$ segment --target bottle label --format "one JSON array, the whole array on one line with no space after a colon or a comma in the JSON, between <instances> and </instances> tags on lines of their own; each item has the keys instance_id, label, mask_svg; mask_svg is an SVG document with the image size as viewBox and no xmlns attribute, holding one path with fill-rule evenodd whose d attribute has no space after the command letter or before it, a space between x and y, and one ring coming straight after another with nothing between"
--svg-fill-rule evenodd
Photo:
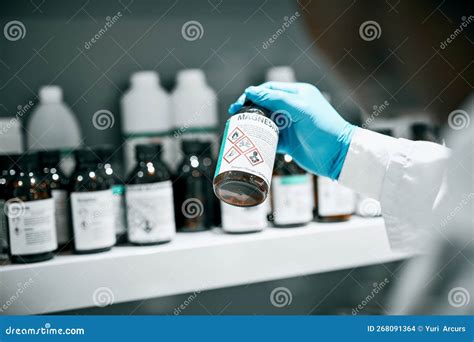
<instances>
[{"instance_id":1,"label":"bottle label","mask_svg":"<svg viewBox=\"0 0 474 342\"><path fill-rule=\"evenodd\" d=\"M262 115L251 113L239 113L227 120L217 166L215 176L227 171L240 171L252 174L261 177L270 187L271 178L278 140L278 128L272 120Z\"/></svg>"},{"instance_id":2,"label":"bottle label","mask_svg":"<svg viewBox=\"0 0 474 342\"><path fill-rule=\"evenodd\" d=\"M282 224L280 225L290 224L307 223L313 219L314 195L314 190L312 176L307 173L302 175L273 176L272 190L271 194L273 207L273 216L275 224Z\"/></svg>"},{"instance_id":3,"label":"bottle label","mask_svg":"<svg viewBox=\"0 0 474 342\"><path fill-rule=\"evenodd\" d=\"M0 256L5 251L8 245L7 238L7 217L4 213L5 201L6 200L0 199Z\"/></svg>"},{"instance_id":4,"label":"bottle label","mask_svg":"<svg viewBox=\"0 0 474 342\"><path fill-rule=\"evenodd\" d=\"M75 192L71 193L71 209L73 222L74 242L76 250L81 251L111 247L115 244L115 234L113 204L113 196L111 190L100 190L102 191L84 192Z\"/></svg>"},{"instance_id":5,"label":"bottle label","mask_svg":"<svg viewBox=\"0 0 474 342\"><path fill-rule=\"evenodd\" d=\"M52 197L54 201L55 211L55 218L57 234L57 239L59 244L64 244L68 243L71 239L71 235L69 226L70 222L69 210L68 201L68 192L65 190L56 189L52 191Z\"/></svg>"},{"instance_id":6,"label":"bottle label","mask_svg":"<svg viewBox=\"0 0 474 342\"><path fill-rule=\"evenodd\" d=\"M221 200L222 225L223 231L236 232L257 231L267 227L268 223L267 218L267 203L265 202L259 205L252 207L239 207L227 204Z\"/></svg>"},{"instance_id":7,"label":"bottle label","mask_svg":"<svg viewBox=\"0 0 474 342\"><path fill-rule=\"evenodd\" d=\"M125 187L121 184L112 186L113 202L114 219L114 223L116 235L122 235L126 233L125 203L124 196Z\"/></svg>"},{"instance_id":8,"label":"bottle label","mask_svg":"<svg viewBox=\"0 0 474 342\"><path fill-rule=\"evenodd\" d=\"M126 198L129 242L138 243L152 243L168 241L172 239L176 231L174 212L172 182L168 181L154 183L126 185Z\"/></svg>"},{"instance_id":9,"label":"bottle label","mask_svg":"<svg viewBox=\"0 0 474 342\"><path fill-rule=\"evenodd\" d=\"M8 221L10 240L10 249L12 255L28 255L49 252L53 251L57 249L57 239L55 223L54 200L51 198L42 200L20 202L16 201L11 203L7 203L7 212L12 212L8 216Z\"/></svg>"},{"instance_id":10,"label":"bottle label","mask_svg":"<svg viewBox=\"0 0 474 342\"><path fill-rule=\"evenodd\" d=\"M348 215L353 213L355 209L355 196L352 190L339 184L339 183L328 178L319 176L317 179L318 212L320 216Z\"/></svg>"}]
</instances>

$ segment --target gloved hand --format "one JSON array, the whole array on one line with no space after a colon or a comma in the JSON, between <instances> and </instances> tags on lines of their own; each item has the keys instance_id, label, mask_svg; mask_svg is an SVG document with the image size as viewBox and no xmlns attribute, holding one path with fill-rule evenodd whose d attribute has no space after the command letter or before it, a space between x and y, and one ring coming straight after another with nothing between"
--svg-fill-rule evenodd
<instances>
[{"instance_id":1,"label":"gloved hand","mask_svg":"<svg viewBox=\"0 0 474 342\"><path fill-rule=\"evenodd\" d=\"M343 119L338 113L328 102L317 88L312 85L303 83L268 82L258 86L254 86L247 88L237 101L229 107L229 113L234 114L241 108L246 98L258 105L272 112L271 117L280 129L278 152L291 155L296 162L307 171L334 179L338 179L350 144L355 127Z\"/></svg>"}]
</instances>

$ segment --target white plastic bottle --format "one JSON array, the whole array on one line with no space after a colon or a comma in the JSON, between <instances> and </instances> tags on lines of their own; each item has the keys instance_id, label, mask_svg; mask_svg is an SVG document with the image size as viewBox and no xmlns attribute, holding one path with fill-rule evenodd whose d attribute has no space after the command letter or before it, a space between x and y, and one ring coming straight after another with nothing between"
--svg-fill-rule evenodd
<instances>
[{"instance_id":1,"label":"white plastic bottle","mask_svg":"<svg viewBox=\"0 0 474 342\"><path fill-rule=\"evenodd\" d=\"M293 69L289 66L277 66L271 68L267 70L266 77L266 81L283 82L295 82L296 80L295 74Z\"/></svg>"},{"instance_id":2,"label":"white plastic bottle","mask_svg":"<svg viewBox=\"0 0 474 342\"><path fill-rule=\"evenodd\" d=\"M218 120L217 107L217 96L213 89L208 86L204 72L199 69L186 69L180 71L177 75L177 84L171 95L175 144L174 143L175 151L178 156L183 155L179 149L182 140L190 139L211 142L213 147L213 154L215 157L219 145L219 141L217 133ZM174 170L181 158L171 165Z\"/></svg>"},{"instance_id":3,"label":"white plastic bottle","mask_svg":"<svg viewBox=\"0 0 474 342\"><path fill-rule=\"evenodd\" d=\"M39 103L35 108L27 124L27 147L30 151L51 150L60 150L62 156L61 167L68 176L74 168L74 160L71 151L78 148L81 144L82 136L78 120L70 109L63 101L63 93L61 87L54 85L40 87L39 93Z\"/></svg>"},{"instance_id":4,"label":"white plastic bottle","mask_svg":"<svg viewBox=\"0 0 474 342\"><path fill-rule=\"evenodd\" d=\"M169 94L161 87L158 74L154 71L139 71L131 75L131 87L124 95L121 100L122 131L125 139L125 166L126 172L129 172L135 164L134 157L135 146L139 144L160 143L163 145L163 158L168 164L173 162L175 158L174 154L171 148L171 119Z\"/></svg>"}]
</instances>

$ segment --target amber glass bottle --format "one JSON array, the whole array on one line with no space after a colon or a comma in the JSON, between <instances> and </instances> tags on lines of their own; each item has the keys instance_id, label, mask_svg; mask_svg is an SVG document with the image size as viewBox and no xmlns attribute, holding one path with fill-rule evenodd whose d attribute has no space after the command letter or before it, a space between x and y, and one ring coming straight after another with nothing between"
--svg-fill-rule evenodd
<instances>
[{"instance_id":1,"label":"amber glass bottle","mask_svg":"<svg viewBox=\"0 0 474 342\"><path fill-rule=\"evenodd\" d=\"M130 174L127 181L126 192L127 217L128 221L128 239L131 243L139 245L148 245L164 243L172 240L175 235L176 229L173 204L173 191L170 173L166 165L161 161L162 147L160 144L148 144L146 145L137 145L135 149L136 161L136 165Z\"/></svg>"},{"instance_id":2,"label":"amber glass bottle","mask_svg":"<svg viewBox=\"0 0 474 342\"><path fill-rule=\"evenodd\" d=\"M337 182L326 177L315 176L315 213L314 215L316 220L322 222L337 222L346 221L350 219L355 210L356 203L355 200L355 195L353 191L341 185Z\"/></svg>"},{"instance_id":3,"label":"amber glass bottle","mask_svg":"<svg viewBox=\"0 0 474 342\"><path fill-rule=\"evenodd\" d=\"M194 140L187 140L182 142L182 149L184 156L182 163L178 168L174 180L175 208L177 228L180 231L190 232L199 231L210 229L213 225L216 206L212 183L213 161L211 155L211 144L208 142L202 142Z\"/></svg>"},{"instance_id":4,"label":"amber glass bottle","mask_svg":"<svg viewBox=\"0 0 474 342\"><path fill-rule=\"evenodd\" d=\"M116 166L117 166L116 157L118 155L115 149L109 145L103 145L94 148L100 160L99 168L105 181L110 187L112 191L113 198L114 228L115 226L116 240L117 244L123 243L127 241L127 229L125 207L125 183L119 173Z\"/></svg>"},{"instance_id":5,"label":"amber glass bottle","mask_svg":"<svg viewBox=\"0 0 474 342\"><path fill-rule=\"evenodd\" d=\"M54 210L54 204L48 184L43 178L38 169L38 154L26 154L18 157L18 164L19 172L7 182L7 193L8 199L5 204L6 208L8 227L9 254L12 262L17 263L28 263L48 260L54 257L54 251L58 248L56 232Z\"/></svg>"},{"instance_id":6,"label":"amber glass bottle","mask_svg":"<svg viewBox=\"0 0 474 342\"><path fill-rule=\"evenodd\" d=\"M274 225L278 227L291 227L300 226L308 223L313 220L314 196L314 189L312 176L299 167L292 159L290 155L277 154L274 169L272 184L271 198L272 208L272 220Z\"/></svg>"},{"instance_id":7,"label":"amber glass bottle","mask_svg":"<svg viewBox=\"0 0 474 342\"><path fill-rule=\"evenodd\" d=\"M43 178L47 183L51 190L51 194L54 201L55 209L55 218L58 244L62 249L68 246L72 241L72 230L70 218L69 197L68 189L69 189L68 179L61 170L60 165L60 154L59 150L52 150L50 151L43 151L39 153L39 160Z\"/></svg>"},{"instance_id":8,"label":"amber glass bottle","mask_svg":"<svg viewBox=\"0 0 474 342\"><path fill-rule=\"evenodd\" d=\"M106 181L103 176L99 166L100 160L97 153L89 149L85 149L75 151L76 163L76 168L70 180L70 189L71 213L73 225L74 243L74 248L75 252L80 254L101 252L110 250L116 241L115 235L113 201L113 195L110 186Z\"/></svg>"},{"instance_id":9,"label":"amber glass bottle","mask_svg":"<svg viewBox=\"0 0 474 342\"><path fill-rule=\"evenodd\" d=\"M213 183L216 196L228 204L245 207L254 206L264 202L270 188L271 178L278 140L278 127L269 117L269 111L254 104L250 101L246 101L241 109L227 120L219 154Z\"/></svg>"}]
</instances>

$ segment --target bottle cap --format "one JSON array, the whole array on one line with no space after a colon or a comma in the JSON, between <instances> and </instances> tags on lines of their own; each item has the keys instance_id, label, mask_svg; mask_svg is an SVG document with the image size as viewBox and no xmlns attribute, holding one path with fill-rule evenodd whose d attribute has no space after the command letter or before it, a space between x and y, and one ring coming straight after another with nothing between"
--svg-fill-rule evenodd
<instances>
[{"instance_id":1,"label":"bottle cap","mask_svg":"<svg viewBox=\"0 0 474 342\"><path fill-rule=\"evenodd\" d=\"M132 74L131 78L131 82L132 86L139 86L154 87L158 86L159 82L159 76L157 72L153 71L140 71Z\"/></svg>"},{"instance_id":2,"label":"bottle cap","mask_svg":"<svg viewBox=\"0 0 474 342\"><path fill-rule=\"evenodd\" d=\"M63 94L62 91L61 87L54 85L50 85L52 86L42 86L39 91L39 96L41 104L42 103L58 103L62 101Z\"/></svg>"},{"instance_id":3,"label":"bottle cap","mask_svg":"<svg viewBox=\"0 0 474 342\"><path fill-rule=\"evenodd\" d=\"M204 72L200 69L185 69L180 71L179 71L177 75L177 82L181 84L185 84L190 85L188 84L204 83L206 82L206 78Z\"/></svg>"},{"instance_id":4,"label":"bottle cap","mask_svg":"<svg viewBox=\"0 0 474 342\"><path fill-rule=\"evenodd\" d=\"M295 82L296 80L294 70L289 66L276 66L278 67L273 67L268 70L266 76L266 80L268 81L281 82Z\"/></svg>"},{"instance_id":5,"label":"bottle cap","mask_svg":"<svg viewBox=\"0 0 474 342\"><path fill-rule=\"evenodd\" d=\"M211 143L209 142L204 142L196 140L183 140L182 145L182 150L184 154L199 154L197 155L204 154L209 154L211 150Z\"/></svg>"},{"instance_id":6,"label":"bottle cap","mask_svg":"<svg viewBox=\"0 0 474 342\"><path fill-rule=\"evenodd\" d=\"M140 144L135 147L136 159L138 161L155 160L160 158L162 151L162 145L160 144Z\"/></svg>"},{"instance_id":7,"label":"bottle cap","mask_svg":"<svg viewBox=\"0 0 474 342\"><path fill-rule=\"evenodd\" d=\"M59 150L50 150L48 151L43 151L39 152L39 158L41 166L46 167L55 167L59 165L60 161L60 154Z\"/></svg>"},{"instance_id":8,"label":"bottle cap","mask_svg":"<svg viewBox=\"0 0 474 342\"><path fill-rule=\"evenodd\" d=\"M24 154L19 157L18 162L19 167L23 172L34 170L38 167L38 154L36 153L27 153L29 154Z\"/></svg>"},{"instance_id":9,"label":"bottle cap","mask_svg":"<svg viewBox=\"0 0 474 342\"><path fill-rule=\"evenodd\" d=\"M77 164L98 164L100 160L98 154L94 151L91 149L78 149L80 150L75 150L74 153Z\"/></svg>"}]
</instances>

